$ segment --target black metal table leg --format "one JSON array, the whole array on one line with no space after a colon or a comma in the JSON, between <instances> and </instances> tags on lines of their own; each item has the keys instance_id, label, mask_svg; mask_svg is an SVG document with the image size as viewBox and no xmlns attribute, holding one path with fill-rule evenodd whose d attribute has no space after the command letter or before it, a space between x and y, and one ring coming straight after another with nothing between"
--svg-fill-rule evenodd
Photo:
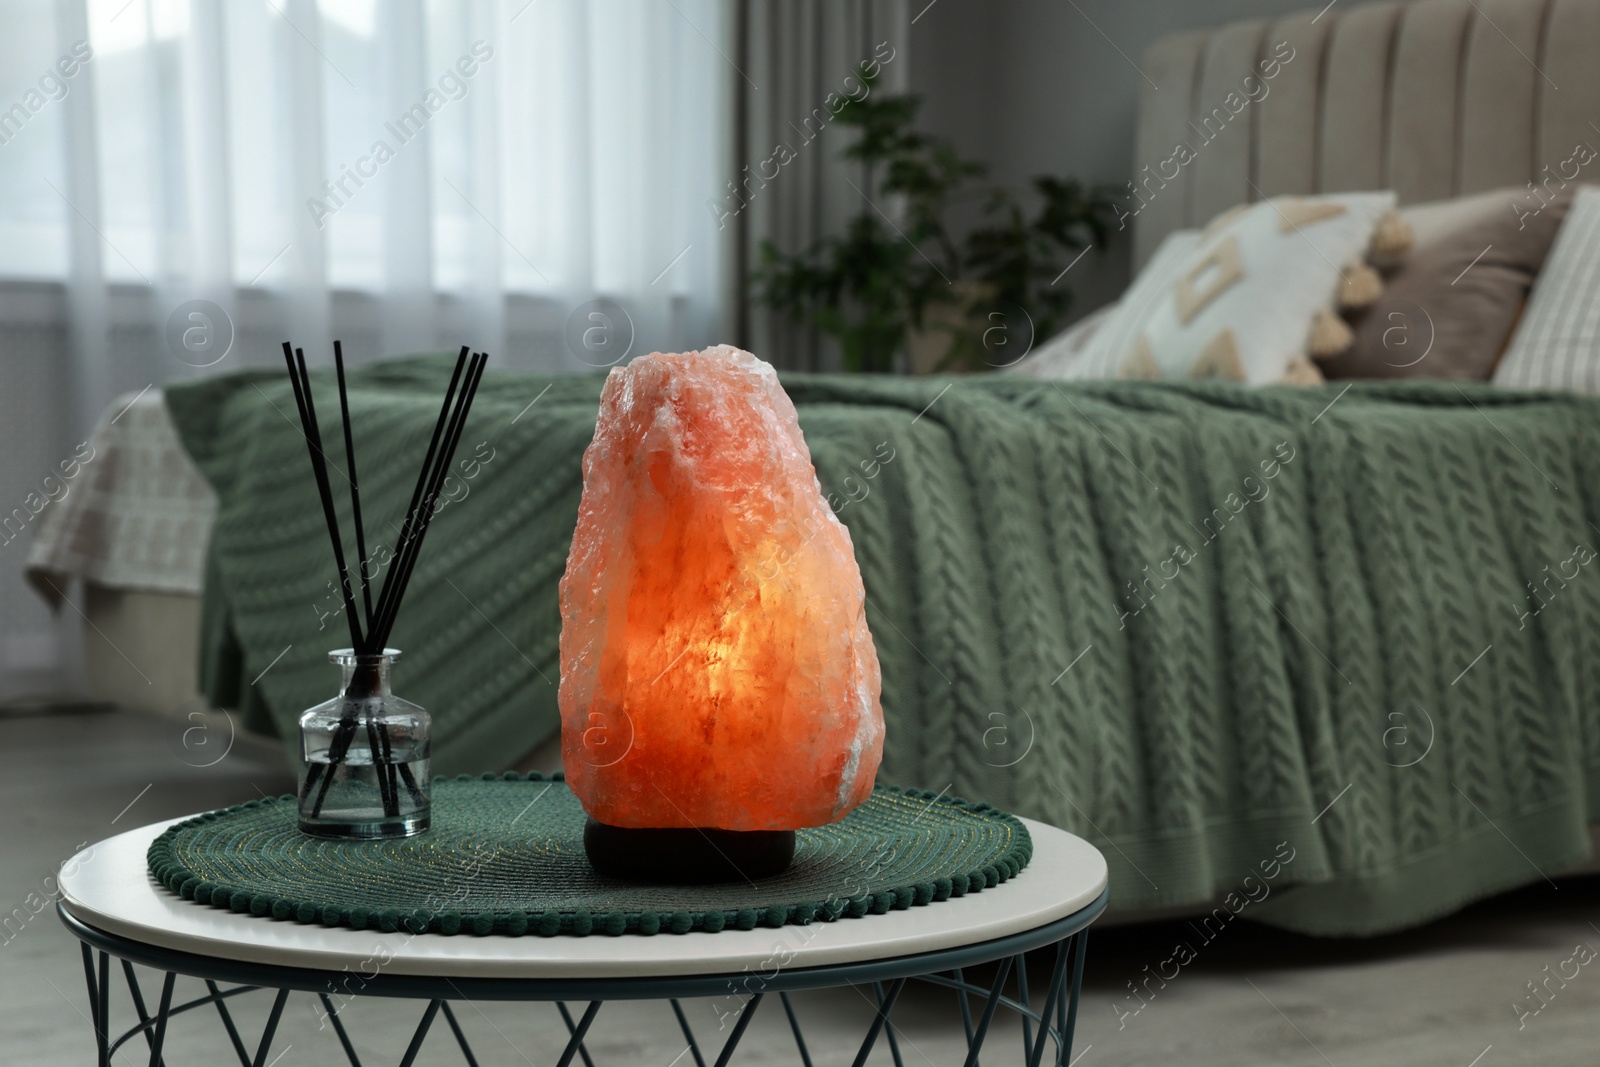
<instances>
[{"instance_id":1,"label":"black metal table leg","mask_svg":"<svg viewBox=\"0 0 1600 1067\"><path fill-rule=\"evenodd\" d=\"M1063 1033L1062 1050L1058 1063L1069 1063L1070 1059L1080 998L1088 931L1084 929L1073 935L1072 940L1076 943L1074 957L1070 997L1066 1006L1066 1020Z\"/></svg>"},{"instance_id":2,"label":"black metal table leg","mask_svg":"<svg viewBox=\"0 0 1600 1067\"><path fill-rule=\"evenodd\" d=\"M983 1008L974 1025L967 1003L962 1027L969 1036L967 1067L976 1065L999 1008L1017 1012L1025 1021L1024 1067L1042 1067L1045 1042L1056 1043L1055 1067L1069 1063L1086 955L1086 932L1080 931L1055 943L1051 976L1039 1011L1032 1007L1027 979L1018 973L1016 1000L1006 994L1011 968L1026 965L1022 954L996 959L996 972L987 989L968 982L962 970L913 976L919 980L953 987L962 1003L974 992L984 997ZM244 1067L265 1067L290 989L279 987L253 1058L249 1056L223 999L263 987L242 985L223 992L214 979L204 979L209 994L175 1006L172 999L178 971L165 971L161 997L154 1015L149 1012L133 963L120 957L139 1024L112 1041L104 1023L109 1013L110 955L102 952L98 976L91 948L83 945L84 968L100 1061L109 1063L120 1046L143 1034L149 1047L151 1067L162 1067L166 1028L173 1015L210 1003L216 1005ZM903 976L888 983L872 981L876 993L874 1019L854 1059L855 1067L863 1067L884 1030L897 1067L901 1067L897 1034L890 1014L908 979ZM479 1067L467 1037L448 1002L434 997L428 1003L400 1066L412 1067L436 1015L442 1010L469 1067ZM569 1039L556 1067L569 1067L585 1048L586 1037L603 1001L590 1001L581 1019L574 1020L563 1002L556 1001L569 1030ZM746 1001L713 1067L727 1067L765 994L757 993ZM811 1067L812 1060L794 1003L785 989L780 995L803 1067ZM361 1067L355 1046L326 993L318 994L352 1067ZM668 999L698 1066L706 1061L679 998Z\"/></svg>"},{"instance_id":3,"label":"black metal table leg","mask_svg":"<svg viewBox=\"0 0 1600 1067\"><path fill-rule=\"evenodd\" d=\"M1017 971L1018 1001L1024 1005L1031 1005L1028 981L1026 955L1017 956L1015 966ZM1032 1035L1032 1021L1028 1013L1022 1013L1023 1051L1025 1058L1029 1056L1033 1044ZM1041 1027L1045 1025L1041 1020Z\"/></svg>"},{"instance_id":4,"label":"black metal table leg","mask_svg":"<svg viewBox=\"0 0 1600 1067\"><path fill-rule=\"evenodd\" d=\"M461 1049L469 1067L479 1067L471 1047L448 1002L441 1001L441 1009Z\"/></svg>"},{"instance_id":5,"label":"black metal table leg","mask_svg":"<svg viewBox=\"0 0 1600 1067\"><path fill-rule=\"evenodd\" d=\"M764 997L764 993L759 992L752 995L743 1007L733 1030L725 1043L715 1063L715 1067L726 1067L733 1053Z\"/></svg>"},{"instance_id":6,"label":"black metal table leg","mask_svg":"<svg viewBox=\"0 0 1600 1067\"><path fill-rule=\"evenodd\" d=\"M1028 1067L1039 1067L1045 1043L1052 1032L1051 1019L1055 1018L1058 1054L1056 1062L1060 1062L1060 1048L1063 1037L1060 1028L1064 1020L1063 1015L1058 1009L1070 946L1069 940L1058 944L1046 997L1040 1016L1040 1029L1037 1039L1030 1048L1026 1048Z\"/></svg>"},{"instance_id":7,"label":"black metal table leg","mask_svg":"<svg viewBox=\"0 0 1600 1067\"><path fill-rule=\"evenodd\" d=\"M336 1035L352 1067L361 1067L359 1058L338 1015L340 1011L334 1007L329 996L325 993L318 994L326 1013L325 1017L332 1025Z\"/></svg>"},{"instance_id":8,"label":"black metal table leg","mask_svg":"<svg viewBox=\"0 0 1600 1067\"><path fill-rule=\"evenodd\" d=\"M156 1017L155 1031L150 1043L150 1067L160 1067L161 1063L166 1030L170 1016L171 1004L176 976L175 972L165 972L162 992ZM131 974L131 964L129 970Z\"/></svg>"},{"instance_id":9,"label":"black metal table leg","mask_svg":"<svg viewBox=\"0 0 1600 1067\"><path fill-rule=\"evenodd\" d=\"M109 954L103 950L99 955L98 980L98 1016L101 1028L107 1039L100 1043L100 1067L111 1067L111 1054L108 1042L110 1029L109 1022Z\"/></svg>"},{"instance_id":10,"label":"black metal table leg","mask_svg":"<svg viewBox=\"0 0 1600 1067\"><path fill-rule=\"evenodd\" d=\"M569 1067L574 1056L583 1044L584 1037L587 1033L603 1001L592 1001L570 1035L569 1040L561 1056L557 1062L556 1067Z\"/></svg>"},{"instance_id":11,"label":"black metal table leg","mask_svg":"<svg viewBox=\"0 0 1600 1067\"><path fill-rule=\"evenodd\" d=\"M853 1067L863 1067L879 1034L887 1021L895 1003L905 984L904 977L892 981L887 994L878 1007L868 1033L861 1046L853 1063Z\"/></svg>"},{"instance_id":12,"label":"black metal table leg","mask_svg":"<svg viewBox=\"0 0 1600 1067\"><path fill-rule=\"evenodd\" d=\"M277 993L253 1061L253 1067L265 1067L267 1055L282 1015L289 991L288 989L280 989Z\"/></svg>"},{"instance_id":13,"label":"black metal table leg","mask_svg":"<svg viewBox=\"0 0 1600 1067\"><path fill-rule=\"evenodd\" d=\"M694 1059L695 1067L706 1067L701 1049L678 999L671 998L670 1003L683 1034ZM809 1062L805 1067L810 1067Z\"/></svg>"},{"instance_id":14,"label":"black metal table leg","mask_svg":"<svg viewBox=\"0 0 1600 1067\"><path fill-rule=\"evenodd\" d=\"M576 1024L565 1002L557 1001L556 1003L560 1014L569 1032L569 1036L576 1033ZM585 1067L594 1067L592 1060L584 1042L580 1037L578 1044L577 1051Z\"/></svg>"},{"instance_id":15,"label":"black metal table leg","mask_svg":"<svg viewBox=\"0 0 1600 1067\"><path fill-rule=\"evenodd\" d=\"M744 1003L712 1067L728 1067L767 992L778 992L803 1067L814 1066L791 991L851 987L875 1005L874 1015L854 1057L854 1067L864 1067L880 1038L886 1040L895 1067L904 1067L899 1032L891 1014L908 980L949 987L956 992L968 1048L964 1067L976 1067L1000 1008L1019 1014L1024 1042L1023 1067L1070 1066L1085 965L1088 923L1103 905L1104 896L1089 916L1072 916L1003 942L986 943L976 950L944 951L887 961L772 973ZM215 1004L242 1067L267 1067L290 991L302 990L320 998L351 1067L362 1067L355 1043L326 991L326 973L260 966L162 950L87 927L63 912L63 919L79 938L99 1064L112 1067L116 1051L144 1036L152 1067L164 1067L164 1042L172 1017ZM710 1058L697 1040L680 998L714 996L729 984L725 975L587 980L502 980L381 974L363 990L373 995L421 1000L426 1005L399 1067L414 1067L434 1020L442 1011L468 1067L479 1067L469 1041L446 996L466 1000L475 988L490 998L555 1003L570 1035L554 1067L588 1067L592 1063L586 1041L605 997L667 1000L693 1055L693 1067L705 1067ZM260 989L272 989L274 1000L252 1056L224 1000ZM137 1024L114 1034L110 1025L110 971L113 955L123 968ZM1053 951L1049 980L1037 1009L1031 999L1026 952L1046 949ZM175 982L180 973L203 979L209 994L174 1003ZM136 967L142 965L164 975L158 1004L147 1004ZM994 967L990 982L967 981L962 966ZM585 1000L587 1007L576 1020L567 1001ZM1057 1046L1051 1061L1043 1059L1047 1041ZM983 998L975 1018L970 997ZM240 983L224 990L218 982ZM871 984L875 998L860 988Z\"/></svg>"},{"instance_id":16,"label":"black metal table leg","mask_svg":"<svg viewBox=\"0 0 1600 1067\"><path fill-rule=\"evenodd\" d=\"M1012 964L1012 958L1008 956L1000 960L995 980L990 991L971 1043L964 1067L976 1067L979 1055L989 1027L1003 995L1004 986Z\"/></svg>"},{"instance_id":17,"label":"black metal table leg","mask_svg":"<svg viewBox=\"0 0 1600 1067\"><path fill-rule=\"evenodd\" d=\"M82 953L92 1026L96 1042L97 1056L97 1064L105 1065L108 1055L107 1049L108 1039L107 1028L100 1013L100 1001L94 967L93 954L88 944L80 942Z\"/></svg>"},{"instance_id":18,"label":"black metal table leg","mask_svg":"<svg viewBox=\"0 0 1600 1067\"><path fill-rule=\"evenodd\" d=\"M957 986L957 993L966 1039L970 1049L973 1042L974 1036L973 1021L963 968L958 967L952 972Z\"/></svg>"},{"instance_id":19,"label":"black metal table leg","mask_svg":"<svg viewBox=\"0 0 1600 1067\"><path fill-rule=\"evenodd\" d=\"M904 1067L897 1036L892 1023L886 1023L885 1030L885 1037L889 1045L894 1067ZM884 989L881 982L874 982L874 988L877 998L877 1007L880 1014L884 1013Z\"/></svg>"},{"instance_id":20,"label":"black metal table leg","mask_svg":"<svg viewBox=\"0 0 1600 1067\"><path fill-rule=\"evenodd\" d=\"M122 967L136 1015L142 1025L149 1023L150 1019L142 994L142 990L136 976L132 963L122 959ZM155 1035L147 1026L144 1032L148 1046L154 1047ZM163 1067L158 1059L153 1063L153 1067Z\"/></svg>"},{"instance_id":21,"label":"black metal table leg","mask_svg":"<svg viewBox=\"0 0 1600 1067\"><path fill-rule=\"evenodd\" d=\"M412 1067L434 1019L443 1001L436 999L430 1001L415 1031L399 1067Z\"/></svg>"},{"instance_id":22,"label":"black metal table leg","mask_svg":"<svg viewBox=\"0 0 1600 1067\"><path fill-rule=\"evenodd\" d=\"M239 1059L242 1067L251 1067L251 1058L233 1021L216 982L208 979L205 983L221 1018L224 1026Z\"/></svg>"},{"instance_id":23,"label":"black metal table leg","mask_svg":"<svg viewBox=\"0 0 1600 1067\"><path fill-rule=\"evenodd\" d=\"M781 992L780 996L797 1046L803 1067L814 1067L797 1017L787 992Z\"/></svg>"}]
</instances>

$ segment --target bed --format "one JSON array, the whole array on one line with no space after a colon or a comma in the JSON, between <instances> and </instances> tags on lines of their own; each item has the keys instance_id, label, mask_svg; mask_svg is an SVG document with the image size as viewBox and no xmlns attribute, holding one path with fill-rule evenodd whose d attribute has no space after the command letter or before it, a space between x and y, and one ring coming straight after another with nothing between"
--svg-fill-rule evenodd
<instances>
[{"instance_id":1,"label":"bed","mask_svg":"<svg viewBox=\"0 0 1600 1067\"><path fill-rule=\"evenodd\" d=\"M1600 581L1589 572L1600 487L1600 400L1432 382L1246 390L1219 384L1055 383L1006 378L909 381L786 375L820 474L856 544L884 674L887 780L981 797L1084 834L1104 849L1122 910L1220 908L1312 934L1365 935L1416 925L1490 894L1586 863L1600 803ZM1291 41L1297 56L1273 87L1283 108L1253 110L1237 136L1216 139L1131 220L1141 258L1169 232L1261 195L1392 187L1408 202L1539 179L1546 158L1584 133L1583 103L1600 100L1585 54L1600 42L1600 2L1428 2L1333 9L1159 41L1144 66L1161 87L1141 102L1136 171L1277 41ZM578 459L592 429L600 379L489 375L465 443L488 451L438 520L395 638L409 653L396 684L435 713L440 772L498 770L524 756L554 731L558 581L580 492ZM277 376L242 374L170 389L164 408L219 500L206 566L199 681L208 697L290 742L295 714L328 694L327 649L342 642L325 540L299 440L266 400L291 405ZM397 516L412 450L441 386L438 358L363 369L351 402L374 459L362 463L369 513Z\"/></svg>"},{"instance_id":2,"label":"bed","mask_svg":"<svg viewBox=\"0 0 1600 1067\"><path fill-rule=\"evenodd\" d=\"M1540 875L1508 850L1507 835L1539 870L1573 867L1588 856L1589 776L1600 767L1600 661L1588 654L1600 619L1600 582L1571 581L1532 626L1523 582L1547 566L1577 572L1595 513L1584 489L1600 487L1599 400L1432 383L1244 391L1227 385L1053 384L994 377L965 382L791 375L787 380L820 475L855 543L884 674L885 780L978 796L1083 832L1107 847L1127 901L1142 908L1206 901L1282 850L1294 858L1255 915L1316 933L1362 933L1411 924ZM466 439L480 460L439 515L393 640L408 653L396 683L435 714L435 763L441 774L501 769L556 729L557 591L581 488L578 460L593 428L600 378L488 375ZM272 407L291 401L277 375L237 375L169 390L166 402L186 446L220 496L207 569L201 682L210 696L293 743L296 713L327 695L326 652L344 641L321 522L298 434ZM369 367L352 378L351 412L364 442L363 496L371 525L396 522L447 363L437 358Z\"/></svg>"}]
</instances>

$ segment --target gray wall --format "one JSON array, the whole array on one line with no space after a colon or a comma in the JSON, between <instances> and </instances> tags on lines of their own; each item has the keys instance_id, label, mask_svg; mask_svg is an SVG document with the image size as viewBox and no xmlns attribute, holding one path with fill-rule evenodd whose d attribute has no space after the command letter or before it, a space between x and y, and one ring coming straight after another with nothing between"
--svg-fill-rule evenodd
<instances>
[{"instance_id":1,"label":"gray wall","mask_svg":"<svg viewBox=\"0 0 1600 1067\"><path fill-rule=\"evenodd\" d=\"M926 0L912 0L913 16L922 11L912 27L911 89L923 96L923 128L951 139L964 155L989 163L993 179L1019 188L1034 174L1049 173L1124 186L1132 174L1136 107L1144 77L1136 67L1146 48L1159 37L1186 29L1212 27L1243 19L1277 17L1322 6L1298 0L939 0L925 9ZM1125 232L1106 256L1090 253L1064 281L1075 285L1073 318L1115 297L1129 280L1129 248ZM1350 0L1337 0L1334 14L1356 5Z\"/></svg>"}]
</instances>

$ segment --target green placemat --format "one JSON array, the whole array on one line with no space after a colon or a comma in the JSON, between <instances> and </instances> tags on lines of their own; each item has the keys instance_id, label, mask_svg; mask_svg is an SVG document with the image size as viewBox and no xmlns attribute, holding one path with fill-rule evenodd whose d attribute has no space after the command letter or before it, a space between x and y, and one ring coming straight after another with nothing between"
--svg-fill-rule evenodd
<instances>
[{"instance_id":1,"label":"green placemat","mask_svg":"<svg viewBox=\"0 0 1600 1067\"><path fill-rule=\"evenodd\" d=\"M272 798L204 814L172 826L153 842L147 854L151 873L169 889L195 902L299 923L439 933L572 935L708 931L831 921L923 905L998 885L1024 868L1032 853L1031 839L1020 819L987 805L930 793L882 787L839 824L798 831L795 861L785 874L756 882L705 886L639 885L601 876L590 869L581 847L585 814L564 780L516 775L434 780L431 830L409 839L341 843L300 834L294 797Z\"/></svg>"}]
</instances>

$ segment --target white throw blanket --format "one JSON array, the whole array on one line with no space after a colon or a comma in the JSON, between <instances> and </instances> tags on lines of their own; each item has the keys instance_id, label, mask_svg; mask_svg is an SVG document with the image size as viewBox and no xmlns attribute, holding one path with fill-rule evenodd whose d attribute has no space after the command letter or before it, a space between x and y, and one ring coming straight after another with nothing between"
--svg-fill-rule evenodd
<instances>
[{"instance_id":1,"label":"white throw blanket","mask_svg":"<svg viewBox=\"0 0 1600 1067\"><path fill-rule=\"evenodd\" d=\"M102 416L89 440L76 450L76 468L69 478L66 467L28 506L36 530L25 569L28 580L52 605L58 605L72 578L82 578L110 588L199 595L202 589L205 555L217 507L216 495L183 449L170 420L159 389L119 397Z\"/></svg>"}]
</instances>

